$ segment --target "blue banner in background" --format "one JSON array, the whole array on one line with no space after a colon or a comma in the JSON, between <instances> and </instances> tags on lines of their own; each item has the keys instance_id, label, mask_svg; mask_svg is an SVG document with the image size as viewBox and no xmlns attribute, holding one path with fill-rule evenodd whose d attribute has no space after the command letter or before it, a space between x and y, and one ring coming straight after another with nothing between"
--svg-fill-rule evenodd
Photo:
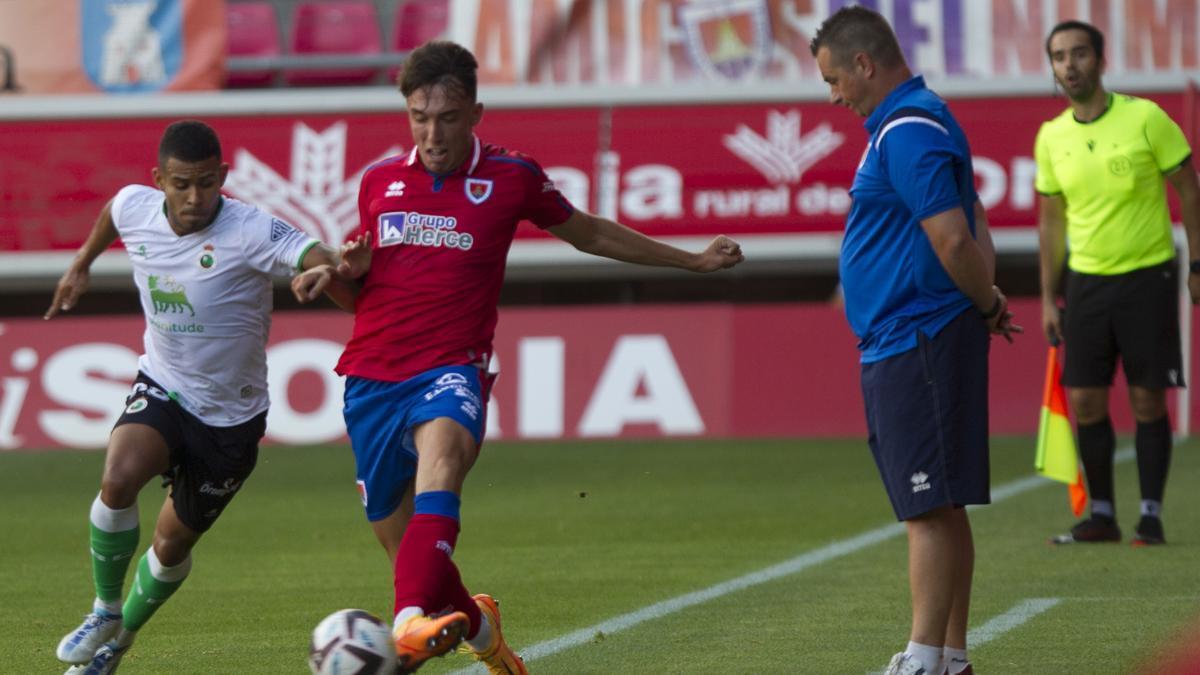
<instances>
[{"instance_id":1,"label":"blue banner in background","mask_svg":"<svg viewBox=\"0 0 1200 675\"><path fill-rule=\"evenodd\" d=\"M183 13L179 0L81 0L82 65L90 80L103 91L120 93L157 91L166 87L178 73L183 61Z\"/></svg>"}]
</instances>

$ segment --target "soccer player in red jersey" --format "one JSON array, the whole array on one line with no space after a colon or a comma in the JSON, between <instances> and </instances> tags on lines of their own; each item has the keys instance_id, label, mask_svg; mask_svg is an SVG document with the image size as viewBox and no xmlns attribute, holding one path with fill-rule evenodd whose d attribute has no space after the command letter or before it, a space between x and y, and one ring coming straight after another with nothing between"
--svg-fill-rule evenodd
<instances>
[{"instance_id":1,"label":"soccer player in red jersey","mask_svg":"<svg viewBox=\"0 0 1200 675\"><path fill-rule=\"evenodd\" d=\"M719 235L703 251L694 254L654 240L616 222L573 208L532 158L482 142L474 133L484 108L476 99L476 59L468 50L450 41L428 42L408 56L400 81L413 139L412 151L377 163L365 172L359 191L360 232L343 246L341 267L321 266L296 277L292 285L298 300L309 301L326 292L338 305L355 313L354 330L336 369L347 378L344 415L356 460L358 484L369 521L394 566L395 605L394 634L402 672L412 672L431 657L443 655L463 640L492 673L526 673L523 663L501 637L498 607L490 595L469 595L451 558L459 530L460 495L463 483L481 448L490 379L487 373L506 258L519 221L528 220L584 252L627 262L710 272L734 266L744 259L737 242ZM357 269L368 269L360 279L353 278Z\"/></svg>"}]
</instances>

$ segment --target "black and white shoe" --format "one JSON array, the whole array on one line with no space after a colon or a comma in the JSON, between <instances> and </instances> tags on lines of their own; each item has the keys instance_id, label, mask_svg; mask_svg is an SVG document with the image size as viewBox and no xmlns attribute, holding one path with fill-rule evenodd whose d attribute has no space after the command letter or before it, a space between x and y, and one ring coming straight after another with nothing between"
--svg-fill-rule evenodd
<instances>
[{"instance_id":1,"label":"black and white shoe","mask_svg":"<svg viewBox=\"0 0 1200 675\"><path fill-rule=\"evenodd\" d=\"M1143 546L1162 545L1166 543L1161 519L1153 516L1143 515L1140 519L1135 529L1135 535L1131 542L1133 546L1138 547Z\"/></svg>"},{"instance_id":2,"label":"black and white shoe","mask_svg":"<svg viewBox=\"0 0 1200 675\"><path fill-rule=\"evenodd\" d=\"M1114 519L1104 516L1094 515L1080 521L1073 526L1068 534L1060 535L1051 538L1050 542L1054 544L1087 543L1108 543L1121 541L1121 532Z\"/></svg>"}]
</instances>

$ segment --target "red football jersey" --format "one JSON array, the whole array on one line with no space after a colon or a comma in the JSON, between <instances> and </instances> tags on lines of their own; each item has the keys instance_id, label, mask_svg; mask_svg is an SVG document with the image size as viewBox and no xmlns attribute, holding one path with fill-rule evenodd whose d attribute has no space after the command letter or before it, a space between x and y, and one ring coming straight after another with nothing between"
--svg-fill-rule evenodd
<instances>
[{"instance_id":1,"label":"red football jersey","mask_svg":"<svg viewBox=\"0 0 1200 675\"><path fill-rule=\"evenodd\" d=\"M533 159L492 145L483 145L476 136L472 154L457 172L438 176L424 169L415 147L407 156L397 156L372 165L363 176L359 192L360 234L371 231L373 258L356 301L354 329L336 369L337 373L385 381L401 381L430 369L449 365L484 364L491 353L500 291L507 257L519 221L529 220L542 229L563 223L575 211Z\"/></svg>"}]
</instances>

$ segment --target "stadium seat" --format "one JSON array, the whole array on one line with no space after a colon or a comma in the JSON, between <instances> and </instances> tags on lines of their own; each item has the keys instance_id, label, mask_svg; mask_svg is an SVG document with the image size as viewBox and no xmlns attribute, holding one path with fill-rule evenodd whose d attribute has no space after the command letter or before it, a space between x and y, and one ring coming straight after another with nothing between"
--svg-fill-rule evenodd
<instances>
[{"instance_id":1,"label":"stadium seat","mask_svg":"<svg viewBox=\"0 0 1200 675\"><path fill-rule=\"evenodd\" d=\"M426 42L444 35L448 29L449 15L449 0L406 0L397 8L393 30L392 50L403 52L408 52Z\"/></svg>"},{"instance_id":2,"label":"stadium seat","mask_svg":"<svg viewBox=\"0 0 1200 675\"><path fill-rule=\"evenodd\" d=\"M449 20L449 0L402 0L395 13L391 47L393 51L403 54L409 52L427 41L441 37L447 32ZM395 82L399 73L399 67L390 69L388 74L389 82Z\"/></svg>"},{"instance_id":3,"label":"stadium seat","mask_svg":"<svg viewBox=\"0 0 1200 675\"><path fill-rule=\"evenodd\" d=\"M374 3L370 0L343 0L322 2L304 2L295 7L290 37L291 50L296 55L377 55L382 53L380 30ZM374 77L378 68L371 66L330 69L291 69L284 75L289 84L306 85L368 84Z\"/></svg>"},{"instance_id":4,"label":"stadium seat","mask_svg":"<svg viewBox=\"0 0 1200 675\"><path fill-rule=\"evenodd\" d=\"M281 53L281 43L276 13L273 5L268 2L252 1L248 2L230 2L226 8L226 19L228 35L227 56L232 57L278 57ZM250 71L232 71L227 73L226 87L269 87L276 73L273 69Z\"/></svg>"}]
</instances>

